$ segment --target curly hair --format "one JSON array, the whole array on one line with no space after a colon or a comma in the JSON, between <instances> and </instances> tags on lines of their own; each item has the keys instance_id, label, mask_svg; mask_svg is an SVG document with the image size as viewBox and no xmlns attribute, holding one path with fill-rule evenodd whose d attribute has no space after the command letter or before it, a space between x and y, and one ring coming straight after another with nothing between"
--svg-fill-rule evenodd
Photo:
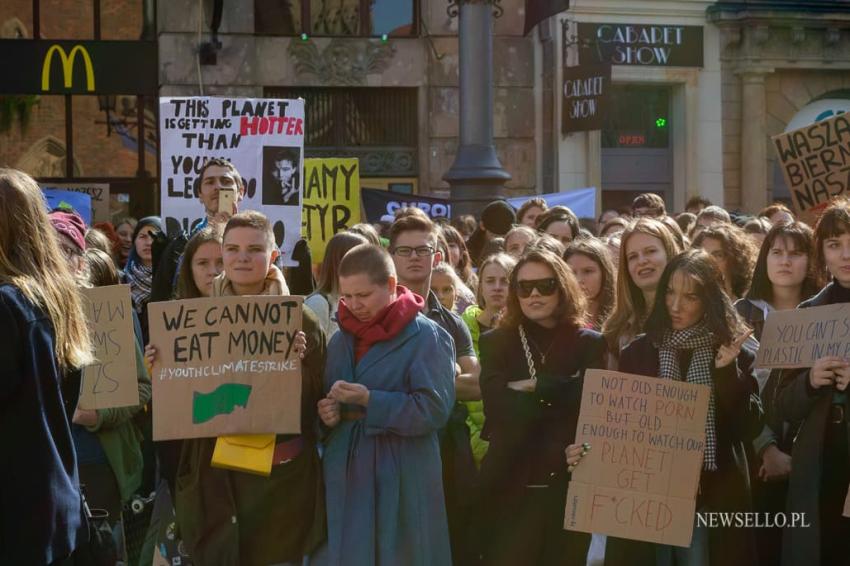
<instances>
[{"instance_id":1,"label":"curly hair","mask_svg":"<svg viewBox=\"0 0 850 566\"><path fill-rule=\"evenodd\" d=\"M708 237L720 242L727 261L728 273L723 275L727 290L733 299L743 297L749 288L758 251L753 242L742 229L730 224L712 224L704 229L696 236L692 248L700 248Z\"/></svg>"}]
</instances>

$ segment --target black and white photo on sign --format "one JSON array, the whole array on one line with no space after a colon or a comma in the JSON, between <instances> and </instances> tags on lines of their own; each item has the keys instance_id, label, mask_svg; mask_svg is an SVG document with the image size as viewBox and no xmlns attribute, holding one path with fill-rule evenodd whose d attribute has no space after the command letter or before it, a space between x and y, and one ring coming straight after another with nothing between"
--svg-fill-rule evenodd
<instances>
[{"instance_id":1,"label":"black and white photo on sign","mask_svg":"<svg viewBox=\"0 0 850 566\"><path fill-rule=\"evenodd\" d=\"M268 205L299 205L301 196L299 189L301 185L299 181L300 174L301 152L299 147L265 146L263 150L263 188L262 203Z\"/></svg>"}]
</instances>

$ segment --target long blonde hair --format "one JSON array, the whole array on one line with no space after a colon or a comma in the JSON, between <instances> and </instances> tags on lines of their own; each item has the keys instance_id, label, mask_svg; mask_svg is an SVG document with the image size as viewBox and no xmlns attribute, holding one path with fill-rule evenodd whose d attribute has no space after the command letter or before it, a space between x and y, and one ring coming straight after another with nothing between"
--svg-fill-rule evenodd
<instances>
[{"instance_id":1,"label":"long blonde hair","mask_svg":"<svg viewBox=\"0 0 850 566\"><path fill-rule=\"evenodd\" d=\"M642 327L653 305L647 305L642 292L633 281L628 270L627 249L628 240L636 233L642 233L655 237L662 242L668 261L682 251L670 229L660 221L652 218L642 217L631 223L622 234L620 246L615 307L604 324L602 332L606 339L610 352L618 357L621 337L631 338L642 332Z\"/></svg>"},{"instance_id":2,"label":"long blonde hair","mask_svg":"<svg viewBox=\"0 0 850 566\"><path fill-rule=\"evenodd\" d=\"M42 309L51 321L55 336L55 354L60 370L82 367L92 362L91 344L81 298L74 278L60 249L57 234L48 218L44 200L40 188L29 175L14 169L0 168L0 206L4 219L0 223L0 282L16 286L28 300Z\"/></svg>"}]
</instances>

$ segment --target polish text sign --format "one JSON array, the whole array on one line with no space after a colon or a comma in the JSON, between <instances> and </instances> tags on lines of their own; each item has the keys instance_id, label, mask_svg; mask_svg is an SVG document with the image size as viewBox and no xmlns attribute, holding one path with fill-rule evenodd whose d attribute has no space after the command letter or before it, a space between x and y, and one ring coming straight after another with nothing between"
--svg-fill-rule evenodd
<instances>
[{"instance_id":1,"label":"polish text sign","mask_svg":"<svg viewBox=\"0 0 850 566\"><path fill-rule=\"evenodd\" d=\"M135 336L129 285L113 285L82 290L83 302L94 350L95 362L84 368L78 405L82 409L103 409L139 405Z\"/></svg>"},{"instance_id":2,"label":"polish text sign","mask_svg":"<svg viewBox=\"0 0 850 566\"><path fill-rule=\"evenodd\" d=\"M817 359L827 356L850 358L850 304L834 304L817 307L770 312L765 322L756 359L756 368L811 368Z\"/></svg>"},{"instance_id":3,"label":"polish text sign","mask_svg":"<svg viewBox=\"0 0 850 566\"><path fill-rule=\"evenodd\" d=\"M850 115L844 113L795 130L778 135L772 138L776 148L782 172L791 193L794 206L799 213L817 212L825 207L831 199L846 193L850 187Z\"/></svg>"},{"instance_id":4,"label":"polish text sign","mask_svg":"<svg viewBox=\"0 0 850 566\"><path fill-rule=\"evenodd\" d=\"M237 434L300 433L301 365L293 346L296 334L301 327L301 298L281 296L247 296L207 298L149 303L150 341L158 353L152 372L153 416L153 440L208 437Z\"/></svg>"},{"instance_id":5,"label":"polish text sign","mask_svg":"<svg viewBox=\"0 0 850 566\"><path fill-rule=\"evenodd\" d=\"M705 428L710 392L708 387L689 383L602 370L588 370L585 375L575 443L590 443L591 449L574 470L568 490L564 529L679 546L690 546L692 535L697 491L702 465L705 440Z\"/></svg>"}]
</instances>

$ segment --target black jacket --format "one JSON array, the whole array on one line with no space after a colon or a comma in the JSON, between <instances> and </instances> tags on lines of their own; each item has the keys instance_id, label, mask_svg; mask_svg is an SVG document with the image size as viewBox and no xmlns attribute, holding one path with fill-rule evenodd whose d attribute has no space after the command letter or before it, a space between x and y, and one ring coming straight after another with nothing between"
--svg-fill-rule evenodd
<instances>
[{"instance_id":1,"label":"black jacket","mask_svg":"<svg viewBox=\"0 0 850 566\"><path fill-rule=\"evenodd\" d=\"M499 328L480 336L480 347L482 369L480 380L485 416L483 436L491 442L481 468L481 483L485 498L492 494L491 502L521 493L526 485L550 485L559 478L563 480L566 474L564 450L574 439L581 399L584 371L589 368L600 369L604 367L605 341L599 333L586 329L577 329L564 325L550 331L532 323L526 323L525 327L531 340L545 350L551 344L545 365L541 365L539 356L531 344L538 382L534 393L517 392L507 387L508 382L529 378L529 369L517 328Z\"/></svg>"},{"instance_id":2,"label":"black jacket","mask_svg":"<svg viewBox=\"0 0 850 566\"><path fill-rule=\"evenodd\" d=\"M751 442L761 431L763 424L762 408L757 394L758 388L753 372L755 353L745 345L735 363L712 371L715 390L717 449L717 471L703 471L700 480L700 493L697 499L697 510L704 506L707 510L726 512L750 510L749 474L744 445ZM709 555L711 565L736 565L749 566L755 562L755 543L752 531L733 528L711 528L709 532ZM659 376L659 352L648 336L640 335L621 352L619 368L621 372L650 376ZM654 544L608 537L605 566L614 564L643 565L655 564L655 548Z\"/></svg>"},{"instance_id":3,"label":"black jacket","mask_svg":"<svg viewBox=\"0 0 850 566\"><path fill-rule=\"evenodd\" d=\"M799 430L794 441L792 455L793 460L787 506L789 512L804 513L807 521L811 526L807 528L786 528L783 534L783 565L790 566L801 564L821 564L820 545L820 489L822 468L824 436L832 403L833 387L811 388L809 381L810 368L799 369L781 370L777 390L774 409L779 417L794 423L800 423ZM815 296L801 304L799 308L815 307L832 304L831 293L834 283L830 283ZM850 414L850 405L844 409Z\"/></svg>"}]
</instances>

